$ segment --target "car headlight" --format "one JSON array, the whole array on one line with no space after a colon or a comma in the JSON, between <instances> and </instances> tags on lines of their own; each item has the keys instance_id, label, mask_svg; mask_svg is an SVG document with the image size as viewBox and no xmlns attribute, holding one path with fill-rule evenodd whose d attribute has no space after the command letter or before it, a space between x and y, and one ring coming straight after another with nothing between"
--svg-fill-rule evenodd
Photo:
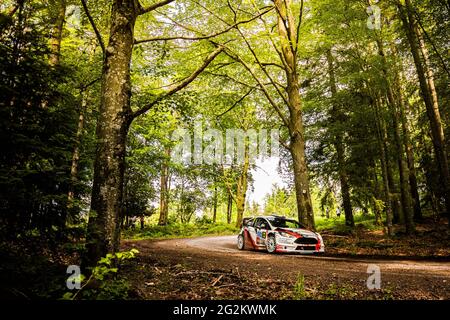
<instances>
[{"instance_id":1,"label":"car headlight","mask_svg":"<svg viewBox=\"0 0 450 320\"><path fill-rule=\"evenodd\" d=\"M290 238L295 238L294 236L289 234L285 232L279 232L279 235L283 237Z\"/></svg>"},{"instance_id":2,"label":"car headlight","mask_svg":"<svg viewBox=\"0 0 450 320\"><path fill-rule=\"evenodd\" d=\"M324 245L323 239L321 235L317 233L317 235L321 245L322 248Z\"/></svg>"}]
</instances>

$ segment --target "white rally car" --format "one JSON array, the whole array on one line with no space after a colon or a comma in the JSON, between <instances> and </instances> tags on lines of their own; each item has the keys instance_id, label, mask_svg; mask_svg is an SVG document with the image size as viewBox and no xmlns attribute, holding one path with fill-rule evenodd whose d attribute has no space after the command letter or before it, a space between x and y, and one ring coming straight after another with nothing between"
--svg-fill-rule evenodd
<instances>
[{"instance_id":1,"label":"white rally car","mask_svg":"<svg viewBox=\"0 0 450 320\"><path fill-rule=\"evenodd\" d=\"M237 245L239 250L249 249L260 250L265 250L270 253L281 252L316 253L323 253L325 249L323 240L320 234L307 229L295 220L280 216L273 215L269 216L263 216L252 218L245 218L237 240Z\"/></svg>"}]
</instances>

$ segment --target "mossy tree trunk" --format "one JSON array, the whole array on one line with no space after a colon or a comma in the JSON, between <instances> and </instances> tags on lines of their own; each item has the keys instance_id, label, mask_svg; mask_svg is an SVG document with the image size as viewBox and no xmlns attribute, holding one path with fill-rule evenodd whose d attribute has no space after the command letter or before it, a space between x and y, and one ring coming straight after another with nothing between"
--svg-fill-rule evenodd
<instances>
[{"instance_id":1,"label":"mossy tree trunk","mask_svg":"<svg viewBox=\"0 0 450 320\"><path fill-rule=\"evenodd\" d=\"M86 242L87 253L85 264L89 266L95 265L99 259L108 253L117 251L119 244L120 228L119 219L122 208L124 174L125 164L126 140L132 114L130 106L131 87L130 74L130 66L134 41L134 28L139 6L137 0L115 0L112 7L109 44L106 48L101 93L101 102L97 124L96 135L97 141L91 204Z\"/></svg>"}]
</instances>

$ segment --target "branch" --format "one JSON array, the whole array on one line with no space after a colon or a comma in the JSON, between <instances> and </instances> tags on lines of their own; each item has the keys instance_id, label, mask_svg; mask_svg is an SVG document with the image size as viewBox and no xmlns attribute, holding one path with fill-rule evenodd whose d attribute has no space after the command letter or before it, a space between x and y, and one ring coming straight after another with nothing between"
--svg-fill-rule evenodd
<instances>
[{"instance_id":1,"label":"branch","mask_svg":"<svg viewBox=\"0 0 450 320\"><path fill-rule=\"evenodd\" d=\"M223 23L229 26L230 24L224 19L219 15L212 11L202 4L200 2L193 0L193 2L199 6L207 12L219 20Z\"/></svg>"},{"instance_id":2,"label":"branch","mask_svg":"<svg viewBox=\"0 0 450 320\"><path fill-rule=\"evenodd\" d=\"M450 72L447 66L445 61L439 51L435 44L432 40L428 33L424 27L422 23L421 18L418 12L415 11L416 19L426 38L433 48L433 49L438 57L444 69L450 77Z\"/></svg>"},{"instance_id":3,"label":"branch","mask_svg":"<svg viewBox=\"0 0 450 320\"><path fill-rule=\"evenodd\" d=\"M101 35L90 13L86 3L86 0L80 0L84 9L85 13L86 14L91 25L94 30L96 36L103 53L104 57L106 52L104 43Z\"/></svg>"},{"instance_id":4,"label":"branch","mask_svg":"<svg viewBox=\"0 0 450 320\"><path fill-rule=\"evenodd\" d=\"M150 12L155 10L156 9L166 5L174 1L175 0L164 0L160 2L158 2L149 6L145 8L141 8L139 15L142 15Z\"/></svg>"},{"instance_id":5,"label":"branch","mask_svg":"<svg viewBox=\"0 0 450 320\"><path fill-rule=\"evenodd\" d=\"M264 66L275 66L283 70L284 72L285 70L285 68L279 64L278 63L270 62L261 62L261 65Z\"/></svg>"},{"instance_id":6,"label":"branch","mask_svg":"<svg viewBox=\"0 0 450 320\"><path fill-rule=\"evenodd\" d=\"M266 68L263 66L256 53L244 35L238 27L237 29L240 34L254 58L257 63L274 87L287 106L290 106L288 99L285 96L280 90L275 82L268 72Z\"/></svg>"},{"instance_id":7,"label":"branch","mask_svg":"<svg viewBox=\"0 0 450 320\"><path fill-rule=\"evenodd\" d=\"M258 84L271 105L272 105L283 122L285 126L289 127L289 122L284 115L279 107L273 99L267 90L265 86L256 75L247 63L241 58L238 55L234 54L228 50L224 51L230 58L234 59L242 64L244 67L251 75Z\"/></svg>"},{"instance_id":8,"label":"branch","mask_svg":"<svg viewBox=\"0 0 450 320\"><path fill-rule=\"evenodd\" d=\"M80 87L81 92L82 91L84 91L88 88L93 85L97 82L101 80L101 77L99 77L91 81L86 84L82 84Z\"/></svg>"},{"instance_id":9,"label":"branch","mask_svg":"<svg viewBox=\"0 0 450 320\"><path fill-rule=\"evenodd\" d=\"M224 51L224 47L219 47L208 56L200 67L194 71L191 75L175 86L170 89L165 93L161 95L144 107L140 109L133 113L131 118L133 119L145 113L149 110L154 106L166 98L172 95L181 90L187 86L198 77L219 54Z\"/></svg>"},{"instance_id":10,"label":"branch","mask_svg":"<svg viewBox=\"0 0 450 320\"><path fill-rule=\"evenodd\" d=\"M199 36L197 37L175 36L171 36L165 37L163 36L151 38L141 40L137 40L136 39L135 44L139 44L148 42L157 41L178 40L195 41L213 38L228 32L229 31L235 28L241 24L249 23L250 22L257 19L263 15L269 12L273 9L273 7L268 10L264 11L256 16L253 17L247 20L240 21L232 25L221 31L214 33L210 35Z\"/></svg>"},{"instance_id":11,"label":"branch","mask_svg":"<svg viewBox=\"0 0 450 320\"><path fill-rule=\"evenodd\" d=\"M259 89L256 85L256 87L239 80L236 79L226 74L217 73L206 71L204 72L207 74L208 74L212 75L216 77L222 77L227 79L235 83L248 88Z\"/></svg>"},{"instance_id":12,"label":"branch","mask_svg":"<svg viewBox=\"0 0 450 320\"><path fill-rule=\"evenodd\" d=\"M235 61L229 61L231 62L219 63L215 66L218 66L216 67L211 71L215 72L230 65L238 63Z\"/></svg>"},{"instance_id":13,"label":"branch","mask_svg":"<svg viewBox=\"0 0 450 320\"><path fill-rule=\"evenodd\" d=\"M260 19L263 23L270 40L271 43L274 49L277 53L281 61L285 68L285 69L288 68L288 65L279 49L278 49L272 36L273 29L268 26L266 21L265 21L262 16ZM260 9L253 3L254 6L257 11L260 12Z\"/></svg>"},{"instance_id":14,"label":"branch","mask_svg":"<svg viewBox=\"0 0 450 320\"><path fill-rule=\"evenodd\" d=\"M219 115L215 116L218 118L222 117L224 115L232 110L239 104L249 95L253 92L254 88L251 88L249 91L238 100L228 109L224 112Z\"/></svg>"},{"instance_id":15,"label":"branch","mask_svg":"<svg viewBox=\"0 0 450 320\"><path fill-rule=\"evenodd\" d=\"M302 22L303 14L304 4L304 0L301 0L301 5L299 15L299 21L297 27L296 36L296 40L295 51L297 54L298 50L298 47L300 35L300 29Z\"/></svg>"}]
</instances>

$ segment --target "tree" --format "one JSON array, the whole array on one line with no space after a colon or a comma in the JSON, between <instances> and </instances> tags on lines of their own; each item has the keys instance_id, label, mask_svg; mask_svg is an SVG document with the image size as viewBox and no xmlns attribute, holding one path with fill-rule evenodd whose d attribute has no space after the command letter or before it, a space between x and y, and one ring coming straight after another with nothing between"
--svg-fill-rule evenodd
<instances>
[{"instance_id":1,"label":"tree","mask_svg":"<svg viewBox=\"0 0 450 320\"><path fill-rule=\"evenodd\" d=\"M354 228L354 223L352 206L350 198L350 192L347 173L345 160L344 147L342 140L341 133L336 133L334 143L336 150L339 170L339 177L341 186L341 190L343 201L343 206L345 215L346 225ZM333 58L332 54L331 49L327 51L327 59L329 72L330 82L330 89L333 99L336 95L337 91L336 82L333 63ZM332 109L332 116L333 120L339 122L343 120L343 115L340 109L334 101Z\"/></svg>"},{"instance_id":2,"label":"tree","mask_svg":"<svg viewBox=\"0 0 450 320\"><path fill-rule=\"evenodd\" d=\"M450 172L446 149L446 145L443 127L441 121L440 109L436 90L434 82L434 76L430 64L428 52L418 28L414 14L414 9L411 0L405 0L405 4L398 3L399 12L410 47L411 53L413 57L420 85L422 95L426 108L427 114L430 124L432 138L436 159L440 172L440 177L442 184L447 214L450 220Z\"/></svg>"},{"instance_id":3,"label":"tree","mask_svg":"<svg viewBox=\"0 0 450 320\"><path fill-rule=\"evenodd\" d=\"M273 46L278 57L278 61L263 62L243 31L236 27L244 43L262 74L261 76L256 73L251 65L242 58L240 54L228 47L225 53L234 60L242 64L246 71L250 73L255 82L276 112L289 133L290 144L285 146L290 152L293 162L293 172L297 201L298 219L310 228L314 228L314 217L311 199L308 173L305 154L305 143L300 92L300 84L298 76L298 60L297 56L299 45L301 21L303 13L303 0L300 4L298 22L294 16L294 3L290 1L274 1L274 8L276 12L276 24L279 47L276 43L263 18L261 18L265 32L269 33L269 45ZM267 66L280 67L284 75L285 85L277 83L268 71ZM287 109L280 106L265 84L266 80L275 92L276 98L281 100ZM230 11L236 12L229 2Z\"/></svg>"},{"instance_id":4,"label":"tree","mask_svg":"<svg viewBox=\"0 0 450 320\"><path fill-rule=\"evenodd\" d=\"M99 258L103 256L108 252L115 252L118 248L120 235L119 216L122 209L126 143L126 138L130 124L136 118L146 112L162 100L186 87L224 50L220 47L214 50L192 74L138 110L133 112L130 103L131 89L130 66L134 44L134 29L137 17L147 14L173 1L169 0L162 1L150 6L143 8L137 0L119 1L115 0L112 6L108 46L103 46L103 39L99 36L98 40L104 50L105 59L103 65L101 100L96 134L97 138L97 148L94 167L94 175L88 228L86 242L87 253L85 259L85 265L90 266L95 265Z\"/></svg>"}]
</instances>

